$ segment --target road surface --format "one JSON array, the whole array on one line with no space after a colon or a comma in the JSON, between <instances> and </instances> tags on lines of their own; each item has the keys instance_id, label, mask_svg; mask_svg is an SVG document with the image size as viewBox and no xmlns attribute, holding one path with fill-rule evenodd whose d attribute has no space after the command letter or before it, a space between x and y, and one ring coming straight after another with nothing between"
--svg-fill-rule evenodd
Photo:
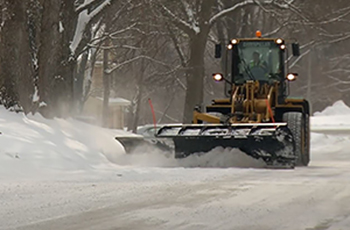
<instances>
[{"instance_id":1,"label":"road surface","mask_svg":"<svg viewBox=\"0 0 350 230\"><path fill-rule=\"evenodd\" d=\"M203 230L207 229L240 230L289 230L349 230L350 221L350 142L348 137L330 137L323 135L313 134L312 161L309 167L292 170L275 170L256 168L204 168L119 166L115 171L103 170L92 173L77 172L76 175L67 174L53 180L28 180L1 182L0 198L0 229L39 230L92 229L121 230L136 229L145 230L164 229Z\"/></svg>"}]
</instances>

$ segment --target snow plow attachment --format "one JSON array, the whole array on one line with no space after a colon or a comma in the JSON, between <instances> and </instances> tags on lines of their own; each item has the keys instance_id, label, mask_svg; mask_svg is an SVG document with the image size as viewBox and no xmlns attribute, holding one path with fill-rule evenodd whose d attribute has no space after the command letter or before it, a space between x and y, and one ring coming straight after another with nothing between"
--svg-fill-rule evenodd
<instances>
[{"instance_id":1,"label":"snow plow attachment","mask_svg":"<svg viewBox=\"0 0 350 230\"><path fill-rule=\"evenodd\" d=\"M116 140L121 143L124 148L126 153L134 153L138 151L146 151L156 149L163 151L173 151L174 147L173 148L173 143L170 143L166 144L166 142L160 139L153 137L145 137L141 135L133 135L131 136L119 136L115 137Z\"/></svg>"},{"instance_id":2,"label":"snow plow attachment","mask_svg":"<svg viewBox=\"0 0 350 230\"><path fill-rule=\"evenodd\" d=\"M156 136L159 139L165 138L174 140L175 158L184 158L194 153L207 152L217 147L230 148L237 148L251 157L264 160L269 165L273 166L294 167L295 157L295 145L292 133L285 123L267 123L263 124L208 124L178 125L164 126L159 129Z\"/></svg>"},{"instance_id":3,"label":"snow plow attachment","mask_svg":"<svg viewBox=\"0 0 350 230\"><path fill-rule=\"evenodd\" d=\"M143 145L147 144L146 145L150 144L150 143L146 141L143 137L144 136L138 136L134 135L136 136L119 136L114 138L121 143L124 148L126 153L130 153L136 150L137 147Z\"/></svg>"}]
</instances>

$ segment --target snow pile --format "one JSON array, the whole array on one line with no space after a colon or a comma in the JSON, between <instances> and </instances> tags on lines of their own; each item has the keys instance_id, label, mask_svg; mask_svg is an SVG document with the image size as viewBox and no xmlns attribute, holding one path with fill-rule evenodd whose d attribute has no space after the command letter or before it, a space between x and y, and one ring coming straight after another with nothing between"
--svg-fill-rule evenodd
<instances>
[{"instance_id":1,"label":"snow pile","mask_svg":"<svg viewBox=\"0 0 350 230\"><path fill-rule=\"evenodd\" d=\"M114 139L115 136L129 134L123 131L106 129L94 126L72 119L65 120L61 119L48 120L39 115L29 116L9 112L3 108L0 108L0 157L0 180L10 176L18 178L29 176L37 177L50 176L54 176L58 173L83 173L107 170L117 171L126 167L130 168L155 167L234 167L263 167L263 162L258 161L237 150L217 148L210 152L205 154L196 154L184 159L175 159L172 153L168 153L153 149L140 148L135 154L125 154L124 150L121 144Z\"/></svg>"},{"instance_id":2,"label":"snow pile","mask_svg":"<svg viewBox=\"0 0 350 230\"><path fill-rule=\"evenodd\" d=\"M140 148L135 154L126 154L121 144L114 139L115 136L127 134L124 131L105 129L87 124L73 119L65 120L61 119L47 120L39 115L29 116L9 112L1 107L0 112L0 154L0 180L13 176L17 178L28 176L38 177L59 175L56 173L76 173L85 174L89 172L94 172L132 170L155 167L176 168L216 167L220 168L235 167L252 167L257 168L264 167L264 162L252 158L236 149L229 149L217 148L206 154L196 154L183 159L174 159L173 154L154 149ZM349 132L350 128L350 108L340 101L311 118L312 132L321 131L321 135L312 134L312 144L318 143L327 136L323 134L330 130Z\"/></svg>"},{"instance_id":3,"label":"snow pile","mask_svg":"<svg viewBox=\"0 0 350 230\"><path fill-rule=\"evenodd\" d=\"M350 115L350 108L342 101L338 101L333 104L333 105L326 108L321 112L316 112L315 111L314 116L325 116Z\"/></svg>"},{"instance_id":4,"label":"snow pile","mask_svg":"<svg viewBox=\"0 0 350 230\"><path fill-rule=\"evenodd\" d=\"M350 108L342 101L336 101L333 105L328 107L321 112L316 112L311 119L311 132L317 132L329 134L341 135L348 134L350 129Z\"/></svg>"},{"instance_id":5,"label":"snow pile","mask_svg":"<svg viewBox=\"0 0 350 230\"><path fill-rule=\"evenodd\" d=\"M48 120L38 115L26 117L22 114L11 113L0 107L0 178L12 175L24 176L30 174L34 176L38 174L47 173L74 171L87 171L96 169L102 167L115 167L111 162L116 154L123 154L124 150L120 143L114 140L114 136L122 131L108 130L93 126L71 119L66 120L60 119Z\"/></svg>"}]
</instances>

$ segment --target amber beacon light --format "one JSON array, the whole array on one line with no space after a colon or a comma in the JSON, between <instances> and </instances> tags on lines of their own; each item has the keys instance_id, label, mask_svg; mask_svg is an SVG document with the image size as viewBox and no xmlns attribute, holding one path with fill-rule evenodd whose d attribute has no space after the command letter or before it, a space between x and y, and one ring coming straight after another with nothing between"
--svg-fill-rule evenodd
<instances>
[{"instance_id":1,"label":"amber beacon light","mask_svg":"<svg viewBox=\"0 0 350 230\"><path fill-rule=\"evenodd\" d=\"M259 31L256 31L256 36L257 38L261 38L262 36L262 35L261 31L257 30Z\"/></svg>"}]
</instances>

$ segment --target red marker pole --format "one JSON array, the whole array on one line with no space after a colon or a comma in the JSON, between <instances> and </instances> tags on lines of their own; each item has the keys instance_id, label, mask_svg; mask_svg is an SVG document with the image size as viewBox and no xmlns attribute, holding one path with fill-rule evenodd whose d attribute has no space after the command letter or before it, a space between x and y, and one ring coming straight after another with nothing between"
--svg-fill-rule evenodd
<instances>
[{"instance_id":1,"label":"red marker pole","mask_svg":"<svg viewBox=\"0 0 350 230\"><path fill-rule=\"evenodd\" d=\"M266 103L268 110L268 112L273 123L275 123L275 119L274 118L272 109L269 103L268 99L266 99Z\"/></svg>"},{"instance_id":2,"label":"red marker pole","mask_svg":"<svg viewBox=\"0 0 350 230\"><path fill-rule=\"evenodd\" d=\"M153 119L154 127L156 132L156 125L157 121L156 123L156 118L153 105L151 100L149 97L148 101L151 108Z\"/></svg>"}]
</instances>

